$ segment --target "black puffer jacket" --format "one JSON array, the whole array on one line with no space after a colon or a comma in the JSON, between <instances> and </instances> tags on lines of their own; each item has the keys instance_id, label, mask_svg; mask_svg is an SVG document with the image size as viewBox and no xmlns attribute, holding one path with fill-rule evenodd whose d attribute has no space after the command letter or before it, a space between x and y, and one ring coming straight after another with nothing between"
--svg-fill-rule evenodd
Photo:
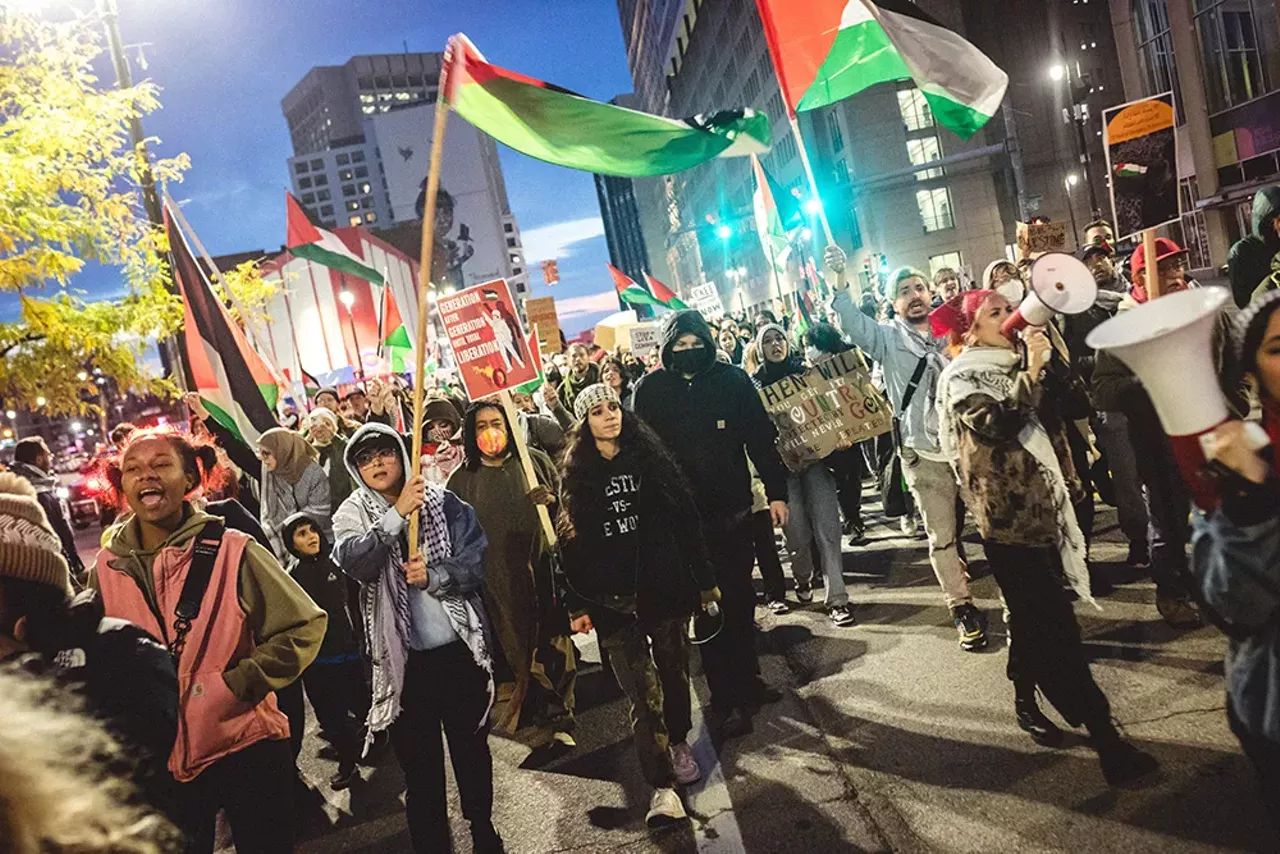
<instances>
[{"instance_id":1,"label":"black puffer jacket","mask_svg":"<svg viewBox=\"0 0 1280 854\"><path fill-rule=\"evenodd\" d=\"M670 368L673 345L683 334L697 335L713 355L716 350L709 327L698 311L684 310L666 316L662 328L661 368L645 376L637 385L634 397L635 412L654 429L673 454L692 484L696 504L711 537L715 536L714 528L749 514L752 505L751 480L745 455L749 454L763 482L770 501L786 501L786 471L775 447L776 431L750 378L743 370L712 359L710 365L688 379Z\"/></svg>"}]
</instances>

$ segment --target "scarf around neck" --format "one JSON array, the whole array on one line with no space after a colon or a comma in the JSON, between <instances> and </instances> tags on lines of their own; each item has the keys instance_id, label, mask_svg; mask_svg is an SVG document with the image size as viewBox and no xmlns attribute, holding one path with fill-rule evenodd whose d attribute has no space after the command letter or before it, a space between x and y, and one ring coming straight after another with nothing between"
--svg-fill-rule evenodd
<instances>
[{"instance_id":1,"label":"scarf around neck","mask_svg":"<svg viewBox=\"0 0 1280 854\"><path fill-rule=\"evenodd\" d=\"M981 394L1000 402L1007 400L1013 392L1021 360L1018 353L1000 348L971 346L962 351L944 370L938 385L937 408L940 425L940 437L943 453L953 461L959 458L958 426L955 408L970 395ZM1068 581L1082 600L1101 610L1091 594L1084 537L1078 525L1069 491L1050 437L1036 416L1032 416L1016 438L1023 449L1034 458L1039 472L1049 486L1054 506L1058 529L1057 546Z\"/></svg>"}]
</instances>

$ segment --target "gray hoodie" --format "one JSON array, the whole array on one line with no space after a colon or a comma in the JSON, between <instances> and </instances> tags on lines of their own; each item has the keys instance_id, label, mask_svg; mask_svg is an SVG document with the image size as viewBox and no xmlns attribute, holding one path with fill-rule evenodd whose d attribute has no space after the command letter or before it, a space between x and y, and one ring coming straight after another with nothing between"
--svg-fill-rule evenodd
<instances>
[{"instance_id":1,"label":"gray hoodie","mask_svg":"<svg viewBox=\"0 0 1280 854\"><path fill-rule=\"evenodd\" d=\"M942 341L927 334L922 334L900 319L879 323L861 312L853 301L850 289L836 291L833 306L844 334L871 359L882 366L888 400L899 418L902 444L926 458L942 461L935 402L937 383L944 366L941 350ZM923 358L925 369L905 413L899 411L911 378Z\"/></svg>"}]
</instances>

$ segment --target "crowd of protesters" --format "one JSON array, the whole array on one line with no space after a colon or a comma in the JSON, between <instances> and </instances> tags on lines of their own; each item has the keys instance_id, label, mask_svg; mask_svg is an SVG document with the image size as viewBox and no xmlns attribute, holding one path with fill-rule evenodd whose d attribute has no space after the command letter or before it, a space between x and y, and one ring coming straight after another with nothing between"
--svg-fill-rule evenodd
<instances>
[{"instance_id":1,"label":"crowd of protesters","mask_svg":"<svg viewBox=\"0 0 1280 854\"><path fill-rule=\"evenodd\" d=\"M492 733L556 754L576 748L577 635L595 632L604 664L628 700L637 762L652 791L645 822L655 828L687 818L680 790L703 777L692 746L691 631L710 693L709 725L720 740L751 732L756 711L783 695L759 676L756 606L781 615L821 597L832 627L855 628L858 611L844 580L845 563L866 543L863 485L871 479L905 539L922 534L962 652L988 647L987 615L975 604L962 535L971 518L1005 607L1014 723L1040 745L1061 746L1064 732L1037 704L1043 696L1069 726L1086 728L1106 782L1119 786L1151 775L1157 761L1123 739L1088 664L1071 600L1094 606L1110 589L1090 561L1095 494L1117 507L1131 567L1151 570L1158 614L1178 630L1213 622L1232 639L1227 674L1229 724L1258 772L1271 817L1280 813L1280 485L1270 456L1256 451L1236 421L1207 442L1223 473L1221 506L1192 518L1190 498L1147 392L1121 361L1084 343L1099 323L1161 295L1191 288L1184 249L1165 237L1122 260L1105 222L1093 222L1078 253L1099 286L1091 309L1009 337L1001 327L1027 291L1028 264L997 258L975 282L964 271L900 269L856 295L839 248L829 246L815 316L665 314L654 354L610 353L580 342L549 360L539 390L472 402L438 376L425 400L421 445L412 446L411 407L399 380L319 390L309 405L249 441L188 394L193 429L118 429L107 470L121 513L90 569L80 565L42 442L24 440L0 488L0 653L14 672L0 673L0 709L42 734L37 746L15 743L0 729L0 805L32 760L48 767L49 779L28 784L76 796L11 815L0 807L0 832L42 840L39 850L212 851L220 810L243 854L291 849L307 701L338 762L330 787L351 788L388 743L404 773L408 826L415 851L450 851L445 742L476 852L505 850L493 813ZM1232 256L1233 304L1219 316L1211 357L1230 405L1242 417L1255 396L1274 443L1280 436L1280 299L1275 294L1280 202L1269 189L1255 206L1256 234ZM892 407L890 432L788 469L760 392L838 354L853 354ZM86 830L75 817L91 810L99 815Z\"/></svg>"}]
</instances>

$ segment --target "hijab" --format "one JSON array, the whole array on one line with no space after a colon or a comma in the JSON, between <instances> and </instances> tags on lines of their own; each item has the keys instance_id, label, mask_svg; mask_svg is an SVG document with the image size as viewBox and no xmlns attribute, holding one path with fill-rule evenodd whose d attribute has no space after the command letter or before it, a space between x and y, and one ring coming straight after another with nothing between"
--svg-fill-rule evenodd
<instances>
[{"instance_id":1,"label":"hijab","mask_svg":"<svg viewBox=\"0 0 1280 854\"><path fill-rule=\"evenodd\" d=\"M263 433L258 440L259 447L271 453L277 463L272 475L279 478L292 486L298 482L309 465L318 461L318 452L299 432L282 428L274 428Z\"/></svg>"}]
</instances>

